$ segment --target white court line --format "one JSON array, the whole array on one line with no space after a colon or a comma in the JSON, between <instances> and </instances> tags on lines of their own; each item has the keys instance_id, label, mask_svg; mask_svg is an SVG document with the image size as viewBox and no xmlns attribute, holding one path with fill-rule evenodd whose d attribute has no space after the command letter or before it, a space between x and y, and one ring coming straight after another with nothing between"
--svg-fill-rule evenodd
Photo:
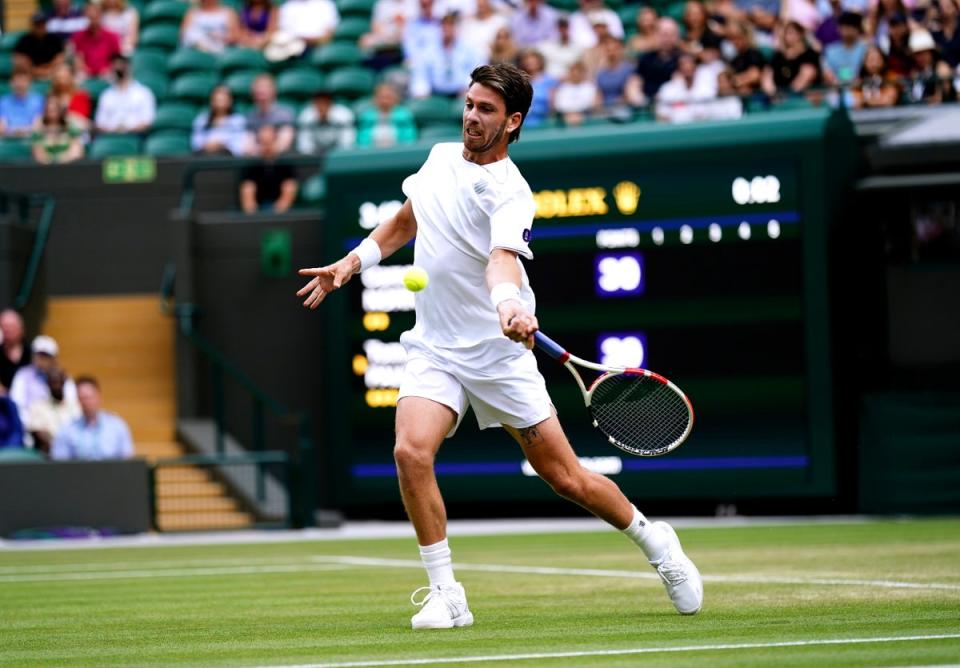
<instances>
[{"instance_id":1,"label":"white court line","mask_svg":"<svg viewBox=\"0 0 960 668\"><path fill-rule=\"evenodd\" d=\"M424 665L458 663L472 663L572 658L599 656L618 656L657 653L672 653L796 647L864 644L955 639L960 639L960 633L949 634L856 638L817 639L789 641L676 646L645 647L621 649L533 653L505 655L491 655L452 657L337 662L265 667L266 668L354 668L388 666Z\"/></svg>"},{"instance_id":2,"label":"white court line","mask_svg":"<svg viewBox=\"0 0 960 668\"><path fill-rule=\"evenodd\" d=\"M711 575L707 574L702 576L706 582L731 583L844 586L863 586L887 588L923 589L960 591L960 584L944 583L926 583L899 581L832 578L809 578L756 575ZM523 566L499 564L470 564L457 562L454 568L459 571L468 571L546 575L564 575L658 580L659 576L655 572ZM379 567L412 568L423 569L421 561L345 556L316 556L311 559L319 563L333 563L362 566Z\"/></svg>"},{"instance_id":3,"label":"white court line","mask_svg":"<svg viewBox=\"0 0 960 668\"><path fill-rule=\"evenodd\" d=\"M124 562L82 563L53 563L38 565L0 566L0 576L7 574L59 574L70 571L139 570L157 568L176 568L196 566L221 566L233 564L244 566L256 565L299 564L309 563L310 555L295 557L236 557L171 560L151 560Z\"/></svg>"},{"instance_id":4,"label":"white court line","mask_svg":"<svg viewBox=\"0 0 960 668\"><path fill-rule=\"evenodd\" d=\"M131 579L143 579L167 577L198 577L236 575L295 573L314 572L346 569L348 565L318 563L311 565L301 564L262 566L207 568L182 568L147 570L122 570L91 572L81 572L53 574L36 574L0 575L0 583L56 582Z\"/></svg>"}]
</instances>

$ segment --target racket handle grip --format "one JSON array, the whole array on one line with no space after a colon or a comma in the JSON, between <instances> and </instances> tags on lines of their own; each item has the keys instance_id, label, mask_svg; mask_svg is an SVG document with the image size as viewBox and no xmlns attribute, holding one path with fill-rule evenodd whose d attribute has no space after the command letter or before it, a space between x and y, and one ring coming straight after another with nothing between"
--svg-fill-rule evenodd
<instances>
[{"instance_id":1,"label":"racket handle grip","mask_svg":"<svg viewBox=\"0 0 960 668\"><path fill-rule=\"evenodd\" d=\"M535 341L535 345L552 358L559 360L568 354L565 349L550 338L541 331L537 331L534 335Z\"/></svg>"}]
</instances>

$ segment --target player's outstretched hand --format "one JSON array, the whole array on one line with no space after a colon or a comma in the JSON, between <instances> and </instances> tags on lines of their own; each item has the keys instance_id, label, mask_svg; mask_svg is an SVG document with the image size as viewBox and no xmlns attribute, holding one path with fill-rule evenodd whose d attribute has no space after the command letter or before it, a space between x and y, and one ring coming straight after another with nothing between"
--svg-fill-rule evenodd
<instances>
[{"instance_id":1,"label":"player's outstretched hand","mask_svg":"<svg viewBox=\"0 0 960 668\"><path fill-rule=\"evenodd\" d=\"M359 261L356 255L350 254L335 263L322 267L300 269L298 273L302 276L309 276L314 277L296 293L298 297L305 297L304 306L315 310L326 296L346 283L359 269Z\"/></svg>"},{"instance_id":2,"label":"player's outstretched hand","mask_svg":"<svg viewBox=\"0 0 960 668\"><path fill-rule=\"evenodd\" d=\"M527 310L523 304L516 300L511 299L503 302L499 305L498 310L502 332L510 339L523 344L529 349L534 348L534 335L539 329L537 318Z\"/></svg>"}]
</instances>

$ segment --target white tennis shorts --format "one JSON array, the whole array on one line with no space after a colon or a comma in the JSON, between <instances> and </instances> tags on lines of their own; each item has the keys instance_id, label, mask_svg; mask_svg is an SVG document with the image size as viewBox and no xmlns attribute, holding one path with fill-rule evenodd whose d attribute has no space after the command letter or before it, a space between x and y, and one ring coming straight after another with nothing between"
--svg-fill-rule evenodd
<instances>
[{"instance_id":1,"label":"white tennis shorts","mask_svg":"<svg viewBox=\"0 0 960 668\"><path fill-rule=\"evenodd\" d=\"M502 342L491 342L469 349L444 350L401 338L408 353L398 397L400 399L409 396L426 398L451 408L457 415L457 422L447 436L453 436L468 407L473 407L480 429L505 425L519 429L538 424L552 415L552 404L533 352L505 338Z\"/></svg>"}]
</instances>

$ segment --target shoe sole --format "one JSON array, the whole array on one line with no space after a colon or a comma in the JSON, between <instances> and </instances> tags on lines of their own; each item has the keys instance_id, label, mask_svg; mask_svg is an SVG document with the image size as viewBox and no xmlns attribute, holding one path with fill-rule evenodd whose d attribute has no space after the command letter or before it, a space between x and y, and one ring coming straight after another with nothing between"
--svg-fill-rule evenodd
<instances>
[{"instance_id":1,"label":"shoe sole","mask_svg":"<svg viewBox=\"0 0 960 668\"><path fill-rule=\"evenodd\" d=\"M474 623L474 618L471 612L467 610L467 612L451 620L450 625L430 625L422 624L420 625L412 624L412 628L415 630L432 629L445 629L470 626Z\"/></svg>"},{"instance_id":2,"label":"shoe sole","mask_svg":"<svg viewBox=\"0 0 960 668\"><path fill-rule=\"evenodd\" d=\"M682 546L676 533L672 526L664 521L653 523L661 526L671 535L673 540L683 555L691 565L696 573L700 583L701 594L700 599L700 603L697 608L691 611L684 611L677 609L678 613L685 616L691 616L697 614L702 608L702 602L703 598L702 589L702 577L696 565L686 555L683 551Z\"/></svg>"}]
</instances>

